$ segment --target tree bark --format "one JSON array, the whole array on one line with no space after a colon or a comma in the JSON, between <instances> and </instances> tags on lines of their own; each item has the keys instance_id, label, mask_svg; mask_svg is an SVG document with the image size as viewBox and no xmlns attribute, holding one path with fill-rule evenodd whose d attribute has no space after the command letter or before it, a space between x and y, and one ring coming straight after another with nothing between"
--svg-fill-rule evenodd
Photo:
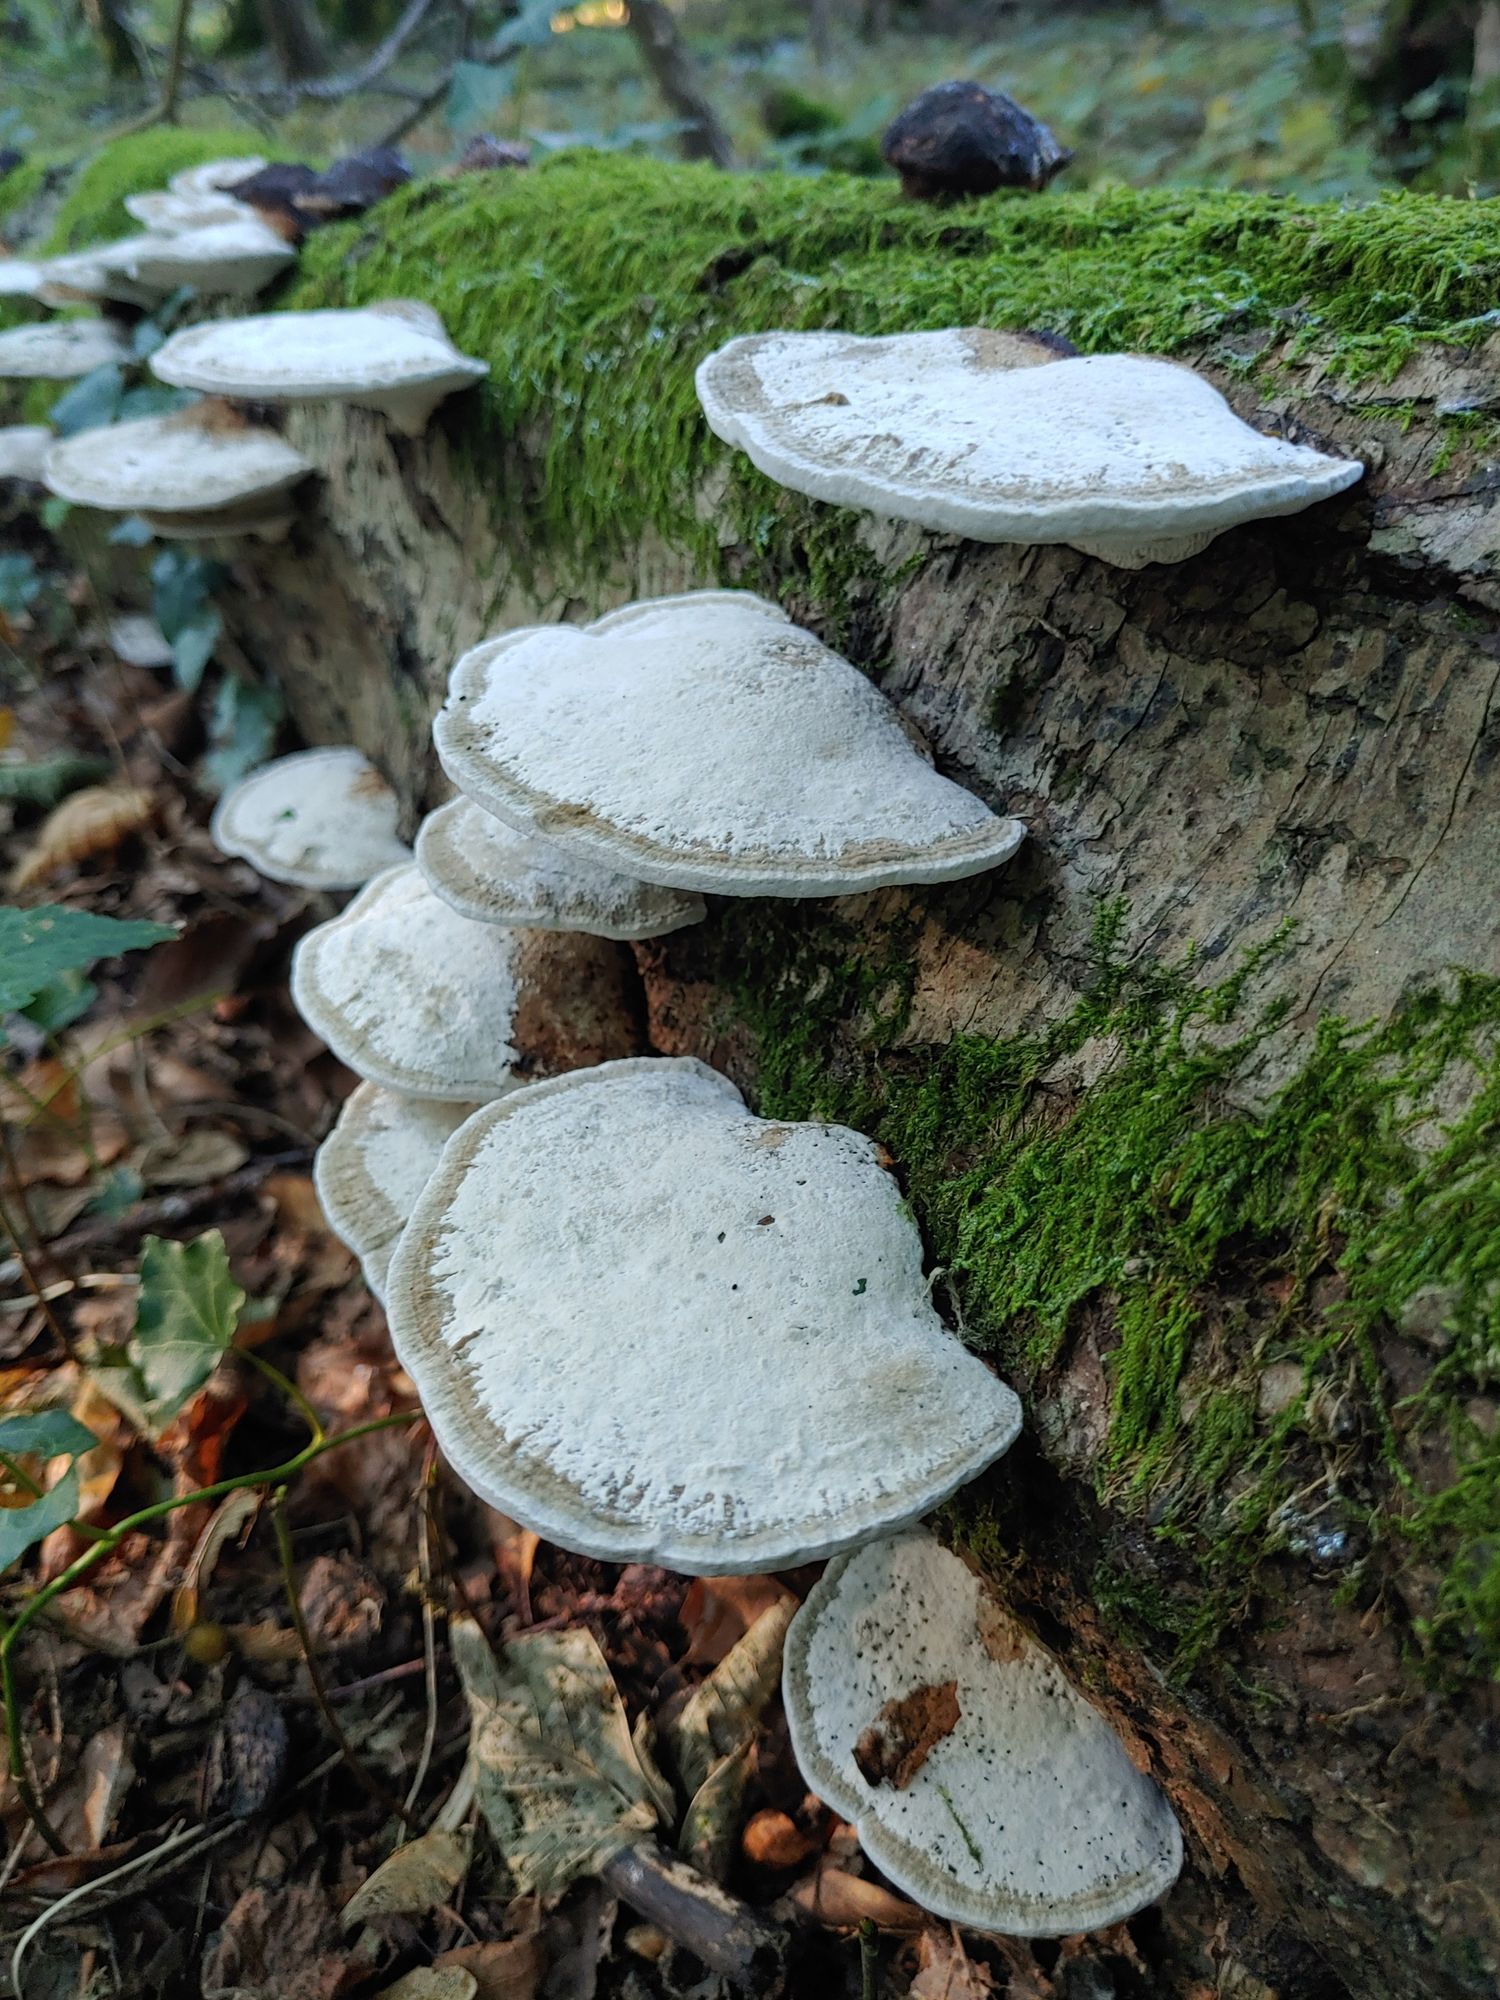
<instances>
[{"instance_id":1,"label":"tree bark","mask_svg":"<svg viewBox=\"0 0 1500 2000\"><path fill-rule=\"evenodd\" d=\"M670 10L659 0L629 0L629 25L661 94L674 113L689 124L680 144L684 159L710 161L721 168L733 165L733 152L729 138L704 90L698 69L686 48Z\"/></svg>"},{"instance_id":2,"label":"tree bark","mask_svg":"<svg viewBox=\"0 0 1500 2000\"><path fill-rule=\"evenodd\" d=\"M1494 780L1500 710L1500 492L1464 443L1434 472L1438 409L1500 407L1500 340L1472 350L1419 350L1394 380L1358 390L1291 345L1263 352L1275 399L1264 403L1227 346L1189 356L1249 421L1367 460L1365 484L1316 511L1231 531L1183 566L1122 572L1063 548L986 547L873 520L850 528L876 556L843 636L954 777L1032 829L1015 864L979 881L813 906L716 901L708 923L639 950L654 1047L704 1056L758 1094L766 1049L743 1010L745 985L799 979L809 1010L848 963L874 965L898 937L910 1000L869 1056L880 991L865 992L833 1023L827 1069L874 1060L875 1076L933 1064L947 1046L1002 1046L1070 1013L1094 978L1091 936L1102 903L1125 900L1125 952L1144 966L1197 948L1204 978L1223 977L1246 952L1272 947L1282 1019L1233 1088L1251 1114L1305 1064L1327 1019L1381 1020L1454 967L1500 977L1492 888L1500 835ZM1421 1560L1371 1553L1357 1573L1332 1541L1290 1530L1258 1563L1210 1648L1178 1672L1153 1634L1199 1614L1205 1582L1110 1467L1122 1336L1116 1295L1102 1284L1072 1316L1056 1355L1015 1371L1027 1405L1027 1438L980 1491L1018 1601L1167 1787L1188 1834L1189 1872L1132 1942L1164 2000L1228 1991L1341 2000L1481 2000L1500 1968L1500 1778L1496 1689L1474 1679L1433 1694L1413 1662L1438 1614L1439 1579ZM413 809L442 795L427 731L455 655L493 631L559 615L559 579L514 557L497 527L544 475L546 437L513 436L504 459L464 470L436 425L420 440L394 439L369 412L295 408L286 428L324 474L319 503L287 542L236 564L222 608L251 662L278 675L312 740L358 742L388 770ZM1185 1410L1210 1401L1233 1366L1273 1400L1277 1301L1251 1243L1200 1276L1200 1335L1177 1390ZM1415 1315L1372 1333L1368 1366L1391 1384L1401 1474L1421 1491L1444 1447L1404 1417L1447 1336ZM1331 1479L1371 1515L1400 1504L1396 1479L1368 1437L1343 1434L1336 1394L1306 1474L1322 1505ZM649 538L563 601L575 620L629 599L722 581ZM1109 1082L1116 1046L1103 1031L1033 1082L1035 1118L1065 1128ZM724 570L816 627L827 614L803 563L731 546ZM1333 1240L1305 1281L1315 1324L1336 1337L1344 1301ZM1110 1614L1102 1579L1154 1610L1144 1629ZM1430 1108L1428 1135L1472 1098L1457 1075ZM929 1123L958 1115L938 1067ZM1493 1421L1493 1393L1476 1387L1473 1422Z\"/></svg>"},{"instance_id":3,"label":"tree bark","mask_svg":"<svg viewBox=\"0 0 1500 2000\"><path fill-rule=\"evenodd\" d=\"M321 29L309 0L257 0L266 46L271 53L278 75L282 81L293 82L327 74L329 60Z\"/></svg>"}]
</instances>

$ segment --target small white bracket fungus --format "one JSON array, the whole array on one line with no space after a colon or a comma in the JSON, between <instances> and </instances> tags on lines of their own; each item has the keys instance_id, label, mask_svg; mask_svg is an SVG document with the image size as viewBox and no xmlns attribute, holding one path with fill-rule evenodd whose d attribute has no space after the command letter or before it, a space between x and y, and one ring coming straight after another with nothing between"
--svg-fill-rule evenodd
<instances>
[{"instance_id":1,"label":"small white bracket fungus","mask_svg":"<svg viewBox=\"0 0 1500 2000\"><path fill-rule=\"evenodd\" d=\"M146 307L154 306L164 298L171 285L150 284L136 277L130 267L137 250L155 240L142 234L55 256L45 263L34 295L40 302L57 307L82 300L121 303Z\"/></svg>"},{"instance_id":2,"label":"small white bracket fungus","mask_svg":"<svg viewBox=\"0 0 1500 2000\"><path fill-rule=\"evenodd\" d=\"M857 1827L864 1850L896 1885L934 1914L979 1929L1024 1936L1059 1936L1118 1923L1165 1893L1181 1872L1182 1837L1170 1807L1152 1779L1136 1770L1114 1729L1071 1686L1049 1655L998 1605L964 1563L923 1531L873 1543L831 1564L791 1624L784 1655L783 1691L794 1754L811 1790ZM895 1706L943 1719L906 1739ZM883 1768L884 1756L906 1747L906 1770Z\"/></svg>"},{"instance_id":3,"label":"small white bracket fungus","mask_svg":"<svg viewBox=\"0 0 1500 2000\"><path fill-rule=\"evenodd\" d=\"M561 931L573 931L619 940L657 937L702 921L706 908L698 895L656 886L601 866L540 837L518 831L462 796L435 810L419 826L415 846L415 861L432 890L461 914L477 921Z\"/></svg>"},{"instance_id":4,"label":"small white bracket fungus","mask_svg":"<svg viewBox=\"0 0 1500 2000\"><path fill-rule=\"evenodd\" d=\"M295 752L258 768L220 798L211 821L211 835L221 852L247 860L268 879L303 887L328 890L363 886L374 876L410 860L410 851L398 836L399 802L390 785L356 748L340 746Z\"/></svg>"},{"instance_id":5,"label":"small white bracket fungus","mask_svg":"<svg viewBox=\"0 0 1500 2000\"><path fill-rule=\"evenodd\" d=\"M624 1053L639 1045L619 950L602 940L473 923L432 894L413 865L392 868L371 881L340 916L305 935L292 960L291 987L295 1007L341 1060L361 1076L407 1094L453 1101L485 1102L519 1086L527 1075Z\"/></svg>"},{"instance_id":6,"label":"small white bracket fungus","mask_svg":"<svg viewBox=\"0 0 1500 2000\"><path fill-rule=\"evenodd\" d=\"M126 276L162 294L188 284L203 294L248 297L264 289L296 259L297 250L253 212L245 211L238 219L213 223L177 234L142 238L133 253L123 260Z\"/></svg>"},{"instance_id":7,"label":"small white bracket fungus","mask_svg":"<svg viewBox=\"0 0 1500 2000\"><path fill-rule=\"evenodd\" d=\"M246 156L214 160L181 170L169 178L167 191L182 198L197 199L219 194L264 169L267 163L261 156Z\"/></svg>"},{"instance_id":8,"label":"small white bracket fungus","mask_svg":"<svg viewBox=\"0 0 1500 2000\"><path fill-rule=\"evenodd\" d=\"M45 478L50 490L77 504L114 511L166 515L264 514L267 497L283 493L313 470L311 462L273 431L248 425L232 412L202 404L191 409L89 430L53 443L46 460Z\"/></svg>"},{"instance_id":9,"label":"small white bracket fungus","mask_svg":"<svg viewBox=\"0 0 1500 2000\"><path fill-rule=\"evenodd\" d=\"M128 213L154 235L171 236L220 224L239 221L255 215L253 209L226 193L212 193L200 196L186 196L167 190L153 190L125 196L123 205Z\"/></svg>"},{"instance_id":10,"label":"small white bracket fungus","mask_svg":"<svg viewBox=\"0 0 1500 2000\"><path fill-rule=\"evenodd\" d=\"M385 1276L394 1246L448 1139L477 1106L412 1097L362 1081L345 1102L333 1130L318 1149L314 1161L314 1181L321 1206L332 1230L360 1259L365 1281L377 1301L383 1300Z\"/></svg>"},{"instance_id":11,"label":"small white bracket fungus","mask_svg":"<svg viewBox=\"0 0 1500 2000\"><path fill-rule=\"evenodd\" d=\"M40 483L43 477L43 462L55 436L48 426L19 425L0 428L0 478Z\"/></svg>"},{"instance_id":12,"label":"small white bracket fungus","mask_svg":"<svg viewBox=\"0 0 1500 2000\"><path fill-rule=\"evenodd\" d=\"M952 329L872 338L826 333L776 332L735 338L701 364L695 381L709 427L780 484L817 498L984 542L1070 545L1122 568L1183 559L1235 524L1297 512L1356 483L1363 465L1260 434L1238 418L1214 386L1179 363L1127 354L1050 359L1033 341L983 329Z\"/></svg>"},{"instance_id":13,"label":"small white bracket fungus","mask_svg":"<svg viewBox=\"0 0 1500 2000\"><path fill-rule=\"evenodd\" d=\"M756 1573L816 1559L918 1518L1009 1448L1020 1426L1017 1397L948 1331L931 1305L917 1230L871 1139L843 1127L757 1119L728 1080L691 1059L650 1058L604 1065L531 1086L480 1110L451 1139L400 1240L386 1282L393 1338L449 1462L481 1497L563 1547L607 1561L658 1563L689 1574Z\"/></svg>"},{"instance_id":14,"label":"small white bracket fungus","mask_svg":"<svg viewBox=\"0 0 1500 2000\"><path fill-rule=\"evenodd\" d=\"M160 379L173 385L259 401L345 401L382 412L398 431L419 435L439 402L487 374L489 364L458 353L431 308L400 300L366 308L286 312L193 325L174 334L151 356L150 365Z\"/></svg>"},{"instance_id":15,"label":"small white bracket fungus","mask_svg":"<svg viewBox=\"0 0 1500 2000\"><path fill-rule=\"evenodd\" d=\"M0 257L0 298L33 297L45 278L44 264L16 256Z\"/></svg>"},{"instance_id":16,"label":"small white bracket fungus","mask_svg":"<svg viewBox=\"0 0 1500 2000\"><path fill-rule=\"evenodd\" d=\"M79 378L103 365L128 359L129 346L118 329L101 319L84 318L23 325L0 332L0 378L63 380Z\"/></svg>"},{"instance_id":17,"label":"small white bracket fungus","mask_svg":"<svg viewBox=\"0 0 1500 2000\"><path fill-rule=\"evenodd\" d=\"M670 887L745 896L810 897L962 878L996 867L1015 852L1025 830L931 768L915 750L896 710L860 672L769 602L747 593L708 591L634 604L582 628L564 625L521 629L482 644L459 659L432 735L445 771L462 792L492 814L603 865Z\"/></svg>"}]
</instances>

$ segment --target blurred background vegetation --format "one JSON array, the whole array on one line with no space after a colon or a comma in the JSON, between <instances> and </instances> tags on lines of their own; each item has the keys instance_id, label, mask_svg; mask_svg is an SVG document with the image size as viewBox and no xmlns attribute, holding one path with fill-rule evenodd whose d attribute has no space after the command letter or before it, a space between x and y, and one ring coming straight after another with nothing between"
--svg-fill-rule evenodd
<instances>
[{"instance_id":1,"label":"blurred background vegetation","mask_svg":"<svg viewBox=\"0 0 1500 2000\"><path fill-rule=\"evenodd\" d=\"M668 12L739 165L880 173L880 130L916 92L951 75L972 78L1013 95L1075 150L1064 184L1206 184L1358 199L1397 184L1474 197L1500 192L1500 0L914 0L676 0ZM416 169L447 159L477 130L526 141L538 152L579 144L678 153L690 135L630 23L628 0L584 0L572 8L519 0L196 0L187 9L181 117L187 124L235 124L313 160L398 135ZM150 109L167 63L179 0L0 0L0 146L31 156L74 156ZM401 48L367 87L343 91L394 31ZM304 87L333 79L333 101ZM490 51L508 34L508 57L496 64ZM289 78L305 88L273 94Z\"/></svg>"}]
</instances>

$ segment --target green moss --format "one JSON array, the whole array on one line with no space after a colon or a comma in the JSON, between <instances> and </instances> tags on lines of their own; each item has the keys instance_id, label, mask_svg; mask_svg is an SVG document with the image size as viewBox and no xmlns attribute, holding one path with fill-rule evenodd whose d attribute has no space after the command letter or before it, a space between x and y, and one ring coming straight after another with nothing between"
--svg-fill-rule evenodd
<instances>
[{"instance_id":1,"label":"green moss","mask_svg":"<svg viewBox=\"0 0 1500 2000\"><path fill-rule=\"evenodd\" d=\"M12 216L25 209L41 197L46 187L50 169L46 158L29 157L0 180L0 219Z\"/></svg>"},{"instance_id":2,"label":"green moss","mask_svg":"<svg viewBox=\"0 0 1500 2000\"><path fill-rule=\"evenodd\" d=\"M56 213L44 250L51 255L138 230L139 226L123 207L125 195L162 187L172 174L217 158L267 153L267 147L255 134L233 129L201 130L164 125L108 143L79 166Z\"/></svg>"},{"instance_id":3,"label":"green moss","mask_svg":"<svg viewBox=\"0 0 1500 2000\"><path fill-rule=\"evenodd\" d=\"M1353 209L1220 191L1120 190L1007 197L940 213L904 202L893 185L832 176L733 175L633 158L570 154L529 173L414 184L358 222L322 233L307 246L291 305L356 304L392 296L423 297L439 310L459 345L491 362L491 378L444 419L493 484L500 442L522 430L540 436L541 472L533 492L504 494L512 548L587 554L590 566L654 528L714 567L722 518L752 546L781 551L822 533L825 565L850 562L849 517L792 500L737 464L717 521L701 520L694 501L705 475L727 457L703 426L691 385L694 364L729 336L768 327L840 327L863 333L969 323L1054 329L1086 349L1125 348L1170 352L1210 338L1274 329L1329 352L1338 368L1359 376L1389 372L1424 338L1476 338L1500 280L1500 220L1491 204L1401 195Z\"/></svg>"},{"instance_id":4,"label":"green moss","mask_svg":"<svg viewBox=\"0 0 1500 2000\"><path fill-rule=\"evenodd\" d=\"M1121 959L1122 910L1100 913L1089 989L1069 1016L1042 1035L1003 1042L963 1034L942 1046L899 1046L909 1009L912 935L898 921L871 954L835 920L817 930L769 905L720 935L712 971L757 1042L763 1112L837 1119L873 1132L894 1154L935 1259L951 1276L969 1340L1029 1383L1062 1360L1086 1310L1107 1314L1110 1441L1093 1470L1098 1491L1196 1568L1196 1589L1172 1600L1131 1578L1106 1589L1189 1668L1237 1613L1268 1555L1325 1550L1332 1566L1436 1560L1446 1568L1436 1612L1413 1636L1440 1671L1500 1671L1500 1447L1464 1412L1500 1355L1500 980L1467 977L1414 999L1385 1027L1323 1020L1300 1071L1254 1116L1229 1103L1281 1019L1276 1005L1246 1013L1250 978L1274 971L1275 945L1215 984L1200 983L1194 968ZM1441 1294L1450 1343L1415 1401L1394 1403L1378 1355L1412 1297ZM1342 1490L1327 1469L1327 1409L1336 1402L1367 1443L1383 1489L1379 1499ZM1294 1364L1305 1387L1273 1416L1258 1413L1259 1372L1272 1360ZM1433 1436L1451 1437L1455 1472L1434 1491L1413 1470ZM1076 1103L1063 1079L1085 1043L1109 1059ZM1440 1128L1433 1113L1460 1082L1477 1087L1465 1114Z\"/></svg>"}]
</instances>

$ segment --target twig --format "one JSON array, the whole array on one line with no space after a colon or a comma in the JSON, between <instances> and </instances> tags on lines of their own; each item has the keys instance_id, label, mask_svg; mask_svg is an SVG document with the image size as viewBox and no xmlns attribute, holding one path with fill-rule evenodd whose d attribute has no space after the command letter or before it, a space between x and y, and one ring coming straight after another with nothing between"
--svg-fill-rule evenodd
<instances>
[{"instance_id":1,"label":"twig","mask_svg":"<svg viewBox=\"0 0 1500 2000\"><path fill-rule=\"evenodd\" d=\"M427 1714L423 1741L416 1770L406 1796L405 1806L408 1813L414 1812L432 1757L438 1723L437 1666L432 1581L430 1498L436 1476L437 1458L436 1438L431 1438L423 1466L418 1499L419 1565Z\"/></svg>"},{"instance_id":2,"label":"twig","mask_svg":"<svg viewBox=\"0 0 1500 2000\"><path fill-rule=\"evenodd\" d=\"M666 1856L649 1843L624 1849L606 1861L600 1872L607 1886L629 1906L687 1948L710 1969L764 1997L781 1992L787 1953L787 1937L783 1930L691 1868Z\"/></svg>"},{"instance_id":3,"label":"twig","mask_svg":"<svg viewBox=\"0 0 1500 2000\"><path fill-rule=\"evenodd\" d=\"M860 1951L862 2000L877 2000L878 1982L878 1959L879 1949L877 1928L872 1918L866 1917L860 1921L858 1932Z\"/></svg>"},{"instance_id":4,"label":"twig","mask_svg":"<svg viewBox=\"0 0 1500 2000\"><path fill-rule=\"evenodd\" d=\"M12 1263L18 1276L24 1278L27 1288L39 1306L61 1353L69 1359L77 1359L71 1340L65 1332L31 1263L23 1238L4 1203L0 1200L0 1223L13 1245L16 1253ZM14 1157L11 1152L3 1121L0 1121L0 1139L4 1139L4 1147L7 1159L14 1172Z\"/></svg>"},{"instance_id":5,"label":"twig","mask_svg":"<svg viewBox=\"0 0 1500 2000\"><path fill-rule=\"evenodd\" d=\"M167 55L167 66L160 94L155 105L135 120L118 129L111 137L118 139L149 129L159 123L175 123L182 84L188 20L193 0L178 0Z\"/></svg>"},{"instance_id":6,"label":"twig","mask_svg":"<svg viewBox=\"0 0 1500 2000\"><path fill-rule=\"evenodd\" d=\"M285 1520L285 1487L278 1488L273 1497L272 1516L287 1601L317 1708L346 1765L363 1790L382 1811L396 1816L414 1831L417 1824L412 1814L375 1777L357 1756L331 1706L315 1656L300 1598L290 1533Z\"/></svg>"},{"instance_id":7,"label":"twig","mask_svg":"<svg viewBox=\"0 0 1500 2000\"><path fill-rule=\"evenodd\" d=\"M666 103L688 124L681 147L685 158L707 160L725 170L733 165L733 149L727 134L703 88L698 71L682 39L672 12L661 0L628 0L627 23Z\"/></svg>"}]
</instances>

